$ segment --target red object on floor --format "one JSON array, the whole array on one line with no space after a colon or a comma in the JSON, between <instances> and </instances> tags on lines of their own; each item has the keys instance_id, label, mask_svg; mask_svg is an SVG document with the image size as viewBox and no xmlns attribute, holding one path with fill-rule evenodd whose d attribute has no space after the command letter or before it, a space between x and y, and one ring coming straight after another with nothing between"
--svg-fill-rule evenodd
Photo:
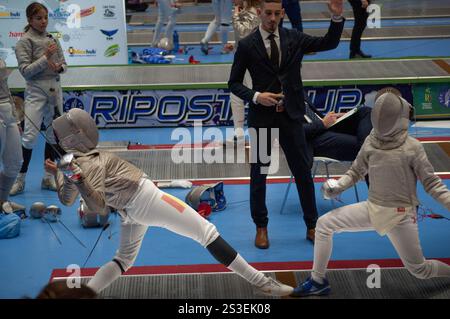
<instances>
[{"instance_id":1,"label":"red object on floor","mask_svg":"<svg viewBox=\"0 0 450 319\"><path fill-rule=\"evenodd\" d=\"M193 55L192 54L189 58L189 63L192 64L199 64L200 62L201 61L195 60Z\"/></svg>"},{"instance_id":2,"label":"red object on floor","mask_svg":"<svg viewBox=\"0 0 450 319\"><path fill-rule=\"evenodd\" d=\"M212 209L210 205L206 203L202 202L204 203L200 203L198 207L198 212L202 217L207 218L208 218L211 213Z\"/></svg>"}]
</instances>

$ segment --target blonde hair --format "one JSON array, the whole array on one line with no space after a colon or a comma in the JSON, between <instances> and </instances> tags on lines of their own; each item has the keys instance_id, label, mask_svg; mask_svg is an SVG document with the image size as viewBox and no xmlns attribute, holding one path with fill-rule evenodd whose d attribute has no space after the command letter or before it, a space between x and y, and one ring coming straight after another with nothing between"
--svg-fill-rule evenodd
<instances>
[{"instance_id":1,"label":"blonde hair","mask_svg":"<svg viewBox=\"0 0 450 319\"><path fill-rule=\"evenodd\" d=\"M41 10L45 10L48 14L48 10L43 4L36 2L34 2L27 6L26 11L26 15L28 20L29 20L34 16ZM28 23L24 28L24 31L27 32L31 27L32 26Z\"/></svg>"}]
</instances>

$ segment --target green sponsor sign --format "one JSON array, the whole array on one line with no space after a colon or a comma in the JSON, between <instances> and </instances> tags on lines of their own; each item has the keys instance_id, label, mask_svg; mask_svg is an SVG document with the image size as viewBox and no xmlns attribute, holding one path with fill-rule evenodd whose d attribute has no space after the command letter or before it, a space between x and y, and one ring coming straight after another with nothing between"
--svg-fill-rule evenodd
<instances>
[{"instance_id":1,"label":"green sponsor sign","mask_svg":"<svg viewBox=\"0 0 450 319\"><path fill-rule=\"evenodd\" d=\"M450 118L450 83L432 83L428 84L417 84L413 86L413 98L414 104L416 111L417 118L431 118Z\"/></svg>"}]
</instances>

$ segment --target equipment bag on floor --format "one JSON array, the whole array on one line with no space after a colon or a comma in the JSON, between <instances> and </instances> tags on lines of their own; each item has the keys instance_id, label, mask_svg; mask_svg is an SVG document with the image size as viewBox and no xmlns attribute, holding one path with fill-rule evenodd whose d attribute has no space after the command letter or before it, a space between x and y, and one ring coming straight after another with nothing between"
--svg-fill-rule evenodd
<instances>
[{"instance_id":1,"label":"equipment bag on floor","mask_svg":"<svg viewBox=\"0 0 450 319\"><path fill-rule=\"evenodd\" d=\"M17 237L20 233L20 227L21 219L15 214L10 214L0 213L0 239L4 239Z\"/></svg>"}]
</instances>

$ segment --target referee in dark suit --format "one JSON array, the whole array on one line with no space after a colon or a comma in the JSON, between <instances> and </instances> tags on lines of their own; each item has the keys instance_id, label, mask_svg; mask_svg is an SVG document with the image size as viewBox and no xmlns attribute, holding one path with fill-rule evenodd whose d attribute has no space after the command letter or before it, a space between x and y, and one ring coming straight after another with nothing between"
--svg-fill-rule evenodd
<instances>
[{"instance_id":1,"label":"referee in dark suit","mask_svg":"<svg viewBox=\"0 0 450 319\"><path fill-rule=\"evenodd\" d=\"M343 10L343 0L330 0L329 4L332 20L327 34L322 37L313 37L298 31L277 27L284 14L280 0L262 0L258 13L261 20L260 26L251 34L238 43L228 84L231 92L246 101L250 102L248 121L250 132L255 132L255 136L251 136L252 155L256 154L256 160L251 163L250 199L251 215L257 227L255 245L262 249L270 247L267 233L268 213L265 202L266 194L266 180L268 163L264 163L259 154L263 142L269 151L272 143L271 129L278 130L280 144L286 156L289 167L295 178L307 229L307 239L314 242L315 227L318 216L316 208L314 185L308 163L304 131L302 123L305 110L303 88L300 70L303 54L334 49L338 46L344 25ZM248 69L253 83L252 89L243 85L244 74Z\"/></svg>"}]
</instances>

